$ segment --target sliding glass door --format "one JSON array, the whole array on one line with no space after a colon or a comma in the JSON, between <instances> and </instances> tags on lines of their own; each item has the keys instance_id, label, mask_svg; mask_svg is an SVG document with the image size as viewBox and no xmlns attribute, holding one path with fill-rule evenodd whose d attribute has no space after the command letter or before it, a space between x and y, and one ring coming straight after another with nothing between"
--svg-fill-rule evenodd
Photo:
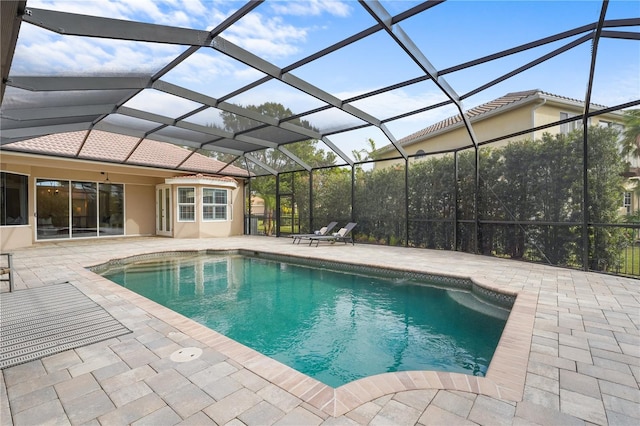
<instances>
[{"instance_id":1,"label":"sliding glass door","mask_svg":"<svg viewBox=\"0 0 640 426\"><path fill-rule=\"evenodd\" d=\"M69 238L70 232L70 215L69 202L70 198L69 181L57 180L50 180L38 179L36 182L36 212L37 218L36 225L37 239L46 239Z\"/></svg>"},{"instance_id":2,"label":"sliding glass door","mask_svg":"<svg viewBox=\"0 0 640 426\"><path fill-rule=\"evenodd\" d=\"M74 181L71 183L72 189L72 238L83 237L94 237L98 235L97 220L97 203L96 190L97 184L92 182L78 182Z\"/></svg>"},{"instance_id":3,"label":"sliding glass door","mask_svg":"<svg viewBox=\"0 0 640 426\"><path fill-rule=\"evenodd\" d=\"M36 234L38 240L51 239L94 237L106 235L124 235L124 185L120 184L44 179L36 179Z\"/></svg>"},{"instance_id":4,"label":"sliding glass door","mask_svg":"<svg viewBox=\"0 0 640 426\"><path fill-rule=\"evenodd\" d=\"M100 235L124 235L124 187L120 184L111 184L99 183L99 219L100 217L99 229Z\"/></svg>"}]
</instances>

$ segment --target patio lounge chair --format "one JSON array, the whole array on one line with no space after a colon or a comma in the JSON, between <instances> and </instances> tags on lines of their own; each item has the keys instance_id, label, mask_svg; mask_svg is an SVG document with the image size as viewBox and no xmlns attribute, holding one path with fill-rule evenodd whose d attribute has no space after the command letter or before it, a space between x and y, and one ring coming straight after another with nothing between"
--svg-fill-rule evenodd
<instances>
[{"instance_id":1,"label":"patio lounge chair","mask_svg":"<svg viewBox=\"0 0 640 426\"><path fill-rule=\"evenodd\" d=\"M328 241L332 243L339 241L343 241L344 243L351 242L353 246L355 244L351 232L357 224L352 222L346 225L337 232L332 234L333 235L315 236L309 237L310 241L309 246L314 242L316 242L316 247L318 246L320 241Z\"/></svg>"},{"instance_id":2,"label":"patio lounge chair","mask_svg":"<svg viewBox=\"0 0 640 426\"><path fill-rule=\"evenodd\" d=\"M323 227L319 230L314 233L306 234L294 234L290 236L293 238L293 243L297 243L299 244L302 239L307 239L311 237L318 236L323 236L330 235L330 233L337 224L337 222L330 222L327 226Z\"/></svg>"},{"instance_id":3,"label":"patio lounge chair","mask_svg":"<svg viewBox=\"0 0 640 426\"><path fill-rule=\"evenodd\" d=\"M9 283L9 292L13 291L13 276L12 253L0 253L0 256L6 256L6 261L0 267L0 276L6 275L8 277L0 279L0 283L5 281Z\"/></svg>"}]
</instances>

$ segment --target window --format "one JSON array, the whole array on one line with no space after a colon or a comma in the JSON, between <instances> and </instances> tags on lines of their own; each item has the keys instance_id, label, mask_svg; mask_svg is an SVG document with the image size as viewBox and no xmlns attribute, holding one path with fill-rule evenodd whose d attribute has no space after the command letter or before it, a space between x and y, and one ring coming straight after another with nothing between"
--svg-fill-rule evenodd
<instances>
[{"instance_id":1,"label":"window","mask_svg":"<svg viewBox=\"0 0 640 426\"><path fill-rule=\"evenodd\" d=\"M598 125L601 127L608 128L612 128L618 131L618 132L622 132L624 130L624 126L622 124L611 122L612 121L599 120Z\"/></svg>"},{"instance_id":2,"label":"window","mask_svg":"<svg viewBox=\"0 0 640 426\"><path fill-rule=\"evenodd\" d=\"M202 204L203 212L203 221L227 220L228 214L228 191L224 189L203 188L203 206Z\"/></svg>"},{"instance_id":3,"label":"window","mask_svg":"<svg viewBox=\"0 0 640 426\"><path fill-rule=\"evenodd\" d=\"M187 222L191 222L195 221L195 187L178 187L178 221Z\"/></svg>"},{"instance_id":4,"label":"window","mask_svg":"<svg viewBox=\"0 0 640 426\"><path fill-rule=\"evenodd\" d=\"M631 214L631 209L632 193L630 192L625 192L624 194L623 207L625 208L626 212L626 214Z\"/></svg>"},{"instance_id":5,"label":"window","mask_svg":"<svg viewBox=\"0 0 640 426\"><path fill-rule=\"evenodd\" d=\"M582 123L583 123L582 119L575 119L577 120L566 123L560 125L560 134L566 135L570 133L575 130L582 130ZM560 120L564 120L578 116L578 114L564 112L560 112ZM591 118L589 118L587 124L591 126Z\"/></svg>"},{"instance_id":6,"label":"window","mask_svg":"<svg viewBox=\"0 0 640 426\"><path fill-rule=\"evenodd\" d=\"M20 225L24 225L28 224L28 176L2 172L0 172L0 225L5 226Z\"/></svg>"}]
</instances>

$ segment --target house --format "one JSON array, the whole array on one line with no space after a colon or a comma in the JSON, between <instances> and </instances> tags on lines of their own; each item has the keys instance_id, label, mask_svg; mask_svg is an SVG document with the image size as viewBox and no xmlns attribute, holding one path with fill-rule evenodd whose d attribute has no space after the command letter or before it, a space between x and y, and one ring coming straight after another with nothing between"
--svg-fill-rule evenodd
<instances>
[{"instance_id":1,"label":"house","mask_svg":"<svg viewBox=\"0 0 640 426\"><path fill-rule=\"evenodd\" d=\"M553 134L561 133L566 134L582 126L582 119L559 125L550 125L559 121L582 115L584 111L584 103L581 101L536 90L509 93L479 106L469 109L467 113L478 143L496 140L490 144L494 147L504 146L510 142L529 139L534 140L539 138L546 132ZM447 118L397 141L409 156L419 156L423 154L437 153L470 146L472 142L460 114ZM630 158L631 167L626 186L626 190L621 205L620 214L627 214L640 210L640 196L634 193L640 174L640 163L637 158ZM612 127L622 131L623 113L614 111L590 118L589 125ZM375 158L379 160L397 158L399 154L391 144L378 149L375 153ZM589 110L594 111L607 108L605 106L592 104ZM534 128L548 125L552 126L536 131L527 131ZM501 140L496 139L509 134L519 135ZM380 163L387 167L395 161ZM398 164L404 160L398 159Z\"/></svg>"},{"instance_id":2,"label":"house","mask_svg":"<svg viewBox=\"0 0 640 426\"><path fill-rule=\"evenodd\" d=\"M219 237L243 234L244 198L244 182L248 175L246 170L227 164L185 148L167 143L93 130L49 135L2 145L0 161L0 251L29 246L40 241L156 235L174 238L196 238Z\"/></svg>"},{"instance_id":3,"label":"house","mask_svg":"<svg viewBox=\"0 0 640 426\"><path fill-rule=\"evenodd\" d=\"M253 195L252 197L251 195L251 211L252 215L259 216L263 216L265 213L265 204L264 199L258 196Z\"/></svg>"}]
</instances>

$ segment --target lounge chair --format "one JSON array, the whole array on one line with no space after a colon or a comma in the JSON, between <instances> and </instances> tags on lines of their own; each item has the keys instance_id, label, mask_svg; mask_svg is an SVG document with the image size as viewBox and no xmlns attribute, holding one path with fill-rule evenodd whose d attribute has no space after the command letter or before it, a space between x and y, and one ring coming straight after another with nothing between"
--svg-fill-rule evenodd
<instances>
[{"instance_id":1,"label":"lounge chair","mask_svg":"<svg viewBox=\"0 0 640 426\"><path fill-rule=\"evenodd\" d=\"M0 253L0 256L6 256L6 264L0 265L0 276L6 275L8 277L0 279L0 282L8 281L9 285L9 291L12 292L13 290L13 277L14 271L13 273L12 254L10 253Z\"/></svg>"},{"instance_id":2,"label":"lounge chair","mask_svg":"<svg viewBox=\"0 0 640 426\"><path fill-rule=\"evenodd\" d=\"M346 225L337 232L330 235L322 235L313 236L309 237L310 241L309 246L314 242L316 242L316 247L318 246L320 241L328 241L333 243L339 241L343 241L344 243L351 242L353 246L355 244L351 232L357 224L353 222Z\"/></svg>"},{"instance_id":3,"label":"lounge chair","mask_svg":"<svg viewBox=\"0 0 640 426\"><path fill-rule=\"evenodd\" d=\"M302 239L307 239L314 236L323 236L330 235L330 233L337 224L337 222L330 222L327 226L323 227L319 230L314 233L306 234L294 234L290 236L293 238L293 243L297 243L299 244Z\"/></svg>"}]
</instances>

